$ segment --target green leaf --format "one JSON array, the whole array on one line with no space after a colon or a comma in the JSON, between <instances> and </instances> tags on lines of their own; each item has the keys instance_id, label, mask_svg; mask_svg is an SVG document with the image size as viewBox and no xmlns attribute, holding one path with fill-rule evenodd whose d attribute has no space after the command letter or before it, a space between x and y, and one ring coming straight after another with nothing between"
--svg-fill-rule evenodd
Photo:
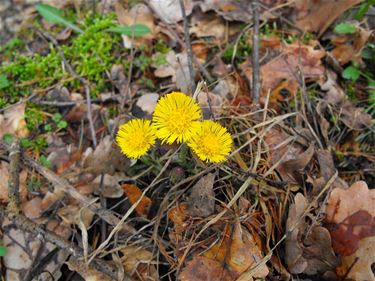
<instances>
[{"instance_id":1,"label":"green leaf","mask_svg":"<svg viewBox=\"0 0 375 281\"><path fill-rule=\"evenodd\" d=\"M5 256L7 250L6 247L0 245L0 257L3 256Z\"/></svg>"},{"instance_id":2,"label":"green leaf","mask_svg":"<svg viewBox=\"0 0 375 281\"><path fill-rule=\"evenodd\" d=\"M7 88L10 84L10 83L6 76L4 75L0 75L0 89L2 89Z\"/></svg>"},{"instance_id":3,"label":"green leaf","mask_svg":"<svg viewBox=\"0 0 375 281\"><path fill-rule=\"evenodd\" d=\"M142 36L151 32L150 28L145 25L141 24L134 24L136 25L124 26L117 26L107 29L107 31L118 33L119 33L123 35L138 37Z\"/></svg>"},{"instance_id":4,"label":"green leaf","mask_svg":"<svg viewBox=\"0 0 375 281\"><path fill-rule=\"evenodd\" d=\"M47 157L43 155L41 155L39 159L40 164L45 167L50 168L52 165L51 161L47 159Z\"/></svg>"},{"instance_id":5,"label":"green leaf","mask_svg":"<svg viewBox=\"0 0 375 281\"><path fill-rule=\"evenodd\" d=\"M341 34L352 34L356 33L357 29L356 26L350 23L341 23L337 25L336 25L334 29L335 32Z\"/></svg>"},{"instance_id":6,"label":"green leaf","mask_svg":"<svg viewBox=\"0 0 375 281\"><path fill-rule=\"evenodd\" d=\"M353 66L349 66L343 71L342 76L342 77L349 80L356 81L359 77L361 73L359 69Z\"/></svg>"},{"instance_id":7,"label":"green leaf","mask_svg":"<svg viewBox=\"0 0 375 281\"><path fill-rule=\"evenodd\" d=\"M52 120L56 123L58 123L61 119L62 117L60 113L55 113L54 115L53 113Z\"/></svg>"},{"instance_id":8,"label":"green leaf","mask_svg":"<svg viewBox=\"0 0 375 281\"><path fill-rule=\"evenodd\" d=\"M67 128L68 124L65 120L62 120L58 122L57 126L58 128L63 129Z\"/></svg>"},{"instance_id":9,"label":"green leaf","mask_svg":"<svg viewBox=\"0 0 375 281\"><path fill-rule=\"evenodd\" d=\"M52 125L51 124L47 124L44 126L44 130L48 132L52 131Z\"/></svg>"},{"instance_id":10,"label":"green leaf","mask_svg":"<svg viewBox=\"0 0 375 281\"><path fill-rule=\"evenodd\" d=\"M24 138L20 139L20 145L23 149L27 149L31 147L32 146L32 142L28 139L27 138Z\"/></svg>"},{"instance_id":11,"label":"green leaf","mask_svg":"<svg viewBox=\"0 0 375 281\"><path fill-rule=\"evenodd\" d=\"M7 133L3 135L3 140L6 144L11 145L13 141L13 136L11 134Z\"/></svg>"},{"instance_id":12,"label":"green leaf","mask_svg":"<svg viewBox=\"0 0 375 281\"><path fill-rule=\"evenodd\" d=\"M375 1L373 0L369 0L362 4L361 4L356 13L354 16L355 19L360 21L361 20L362 20L368 11L371 5L375 5Z\"/></svg>"},{"instance_id":13,"label":"green leaf","mask_svg":"<svg viewBox=\"0 0 375 281\"><path fill-rule=\"evenodd\" d=\"M79 27L72 23L62 16L62 11L56 8L46 4L39 4L35 6L40 15L44 17L47 21L51 23L60 24L70 28L75 31L79 33L83 33L83 32Z\"/></svg>"}]
</instances>

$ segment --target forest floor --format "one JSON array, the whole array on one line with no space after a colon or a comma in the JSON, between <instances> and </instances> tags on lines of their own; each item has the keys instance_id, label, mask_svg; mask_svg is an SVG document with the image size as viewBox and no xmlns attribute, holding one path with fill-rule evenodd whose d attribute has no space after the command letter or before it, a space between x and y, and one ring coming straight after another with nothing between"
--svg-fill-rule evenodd
<instances>
[{"instance_id":1,"label":"forest floor","mask_svg":"<svg viewBox=\"0 0 375 281\"><path fill-rule=\"evenodd\" d=\"M302 1L268 0L262 1L204 0L132 1L2 0L0 7L0 280L198 280L375 280L375 99L375 12L373 0ZM178 140L163 138L160 128L155 129L161 109L167 126L187 128L190 123L201 127ZM138 131L122 143L120 135L135 119L151 120L152 141ZM172 99L173 91L196 106L198 116L195 120L187 105ZM210 124L219 130L202 133L204 124ZM137 153L135 146L146 145L146 150ZM164 102L170 98L172 102L167 107Z\"/></svg>"}]
</instances>

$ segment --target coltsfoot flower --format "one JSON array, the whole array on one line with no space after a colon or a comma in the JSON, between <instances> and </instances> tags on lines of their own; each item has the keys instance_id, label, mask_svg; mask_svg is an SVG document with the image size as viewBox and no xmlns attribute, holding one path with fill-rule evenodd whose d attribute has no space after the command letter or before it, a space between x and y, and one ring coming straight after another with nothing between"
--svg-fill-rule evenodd
<instances>
[{"instance_id":1,"label":"coltsfoot flower","mask_svg":"<svg viewBox=\"0 0 375 281\"><path fill-rule=\"evenodd\" d=\"M145 154L149 150L151 146L155 144L156 138L155 132L149 120L138 119L134 119L120 126L116 137L116 141L120 148L122 153L128 157L134 159L138 159Z\"/></svg>"},{"instance_id":2,"label":"coltsfoot flower","mask_svg":"<svg viewBox=\"0 0 375 281\"><path fill-rule=\"evenodd\" d=\"M195 131L193 136L187 143L188 145L202 161L217 163L225 161L227 157L231 151L232 147L232 139L226 128L217 123L210 120L206 120L200 123L200 127Z\"/></svg>"},{"instance_id":3,"label":"coltsfoot flower","mask_svg":"<svg viewBox=\"0 0 375 281\"><path fill-rule=\"evenodd\" d=\"M155 108L153 116L153 125L156 130L156 136L164 142L171 144L174 142L181 143L190 139L195 131L199 128L199 123L198 121L202 115L200 107L191 97L180 92L173 92L166 95L159 100Z\"/></svg>"}]
</instances>

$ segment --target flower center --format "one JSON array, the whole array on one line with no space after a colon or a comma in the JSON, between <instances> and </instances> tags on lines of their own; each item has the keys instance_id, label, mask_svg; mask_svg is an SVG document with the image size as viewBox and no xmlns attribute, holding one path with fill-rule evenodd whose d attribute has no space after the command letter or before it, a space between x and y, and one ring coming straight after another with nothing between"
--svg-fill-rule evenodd
<instances>
[{"instance_id":1,"label":"flower center","mask_svg":"<svg viewBox=\"0 0 375 281\"><path fill-rule=\"evenodd\" d=\"M187 110L182 109L178 109L171 113L169 117L169 120L167 120L167 127L169 131L177 134L181 134L185 132L186 129L192 121L192 117L188 114Z\"/></svg>"},{"instance_id":2,"label":"flower center","mask_svg":"<svg viewBox=\"0 0 375 281\"><path fill-rule=\"evenodd\" d=\"M137 150L142 149L144 149L148 144L148 139L146 134L141 130L138 130L129 135L129 142L133 148Z\"/></svg>"},{"instance_id":3,"label":"flower center","mask_svg":"<svg viewBox=\"0 0 375 281\"><path fill-rule=\"evenodd\" d=\"M220 153L220 145L216 136L212 134L209 133L202 137L201 149L204 154L210 157L211 157Z\"/></svg>"}]
</instances>

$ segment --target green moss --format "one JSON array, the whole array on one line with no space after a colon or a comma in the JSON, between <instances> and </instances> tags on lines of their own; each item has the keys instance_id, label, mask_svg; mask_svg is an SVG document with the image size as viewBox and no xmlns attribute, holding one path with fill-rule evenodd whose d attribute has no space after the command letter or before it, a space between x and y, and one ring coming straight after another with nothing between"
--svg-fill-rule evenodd
<instances>
[{"instance_id":1,"label":"green moss","mask_svg":"<svg viewBox=\"0 0 375 281\"><path fill-rule=\"evenodd\" d=\"M44 115L42 111L36 106L32 104L29 104L26 108L25 113L25 117L26 125L27 129L31 131L38 128L43 122L44 120Z\"/></svg>"},{"instance_id":2,"label":"green moss","mask_svg":"<svg viewBox=\"0 0 375 281\"><path fill-rule=\"evenodd\" d=\"M106 29L115 26L115 14L112 13L102 17L93 18L89 16L81 23L80 27L84 30L84 34L74 35L70 41L65 44L60 46L68 62L75 70L77 74L88 80L92 86L92 91L93 95L103 90L109 86L106 76L106 72L109 71L113 64L117 64L121 63L121 55L116 56L116 47L120 47L121 39L119 35L107 32ZM56 83L61 83L72 90L79 90L80 86L80 82L76 80L68 73L63 64L61 56L58 50L51 44L49 53L44 56L36 54L30 56L22 55L17 55L13 61L7 64L3 63L0 67L0 75L5 75L10 82L8 87L0 89L0 96L3 98L0 101L0 108L5 106L8 103L15 103L22 97L27 96L35 90L44 90ZM22 44L20 40L15 40L0 49L0 55L4 57L6 52L14 52Z\"/></svg>"},{"instance_id":3,"label":"green moss","mask_svg":"<svg viewBox=\"0 0 375 281\"><path fill-rule=\"evenodd\" d=\"M105 76L106 71L109 71L113 64L121 64L121 56L114 56L115 46L120 47L121 37L115 34L106 32L106 29L115 26L115 14L110 14L103 18L93 18L89 17L84 24L85 28L85 32L72 41L72 45L64 47L64 52L67 58L78 74L96 85L94 88L93 93L97 93L103 90L108 86L108 82ZM72 84L77 85L77 81Z\"/></svg>"}]
</instances>

